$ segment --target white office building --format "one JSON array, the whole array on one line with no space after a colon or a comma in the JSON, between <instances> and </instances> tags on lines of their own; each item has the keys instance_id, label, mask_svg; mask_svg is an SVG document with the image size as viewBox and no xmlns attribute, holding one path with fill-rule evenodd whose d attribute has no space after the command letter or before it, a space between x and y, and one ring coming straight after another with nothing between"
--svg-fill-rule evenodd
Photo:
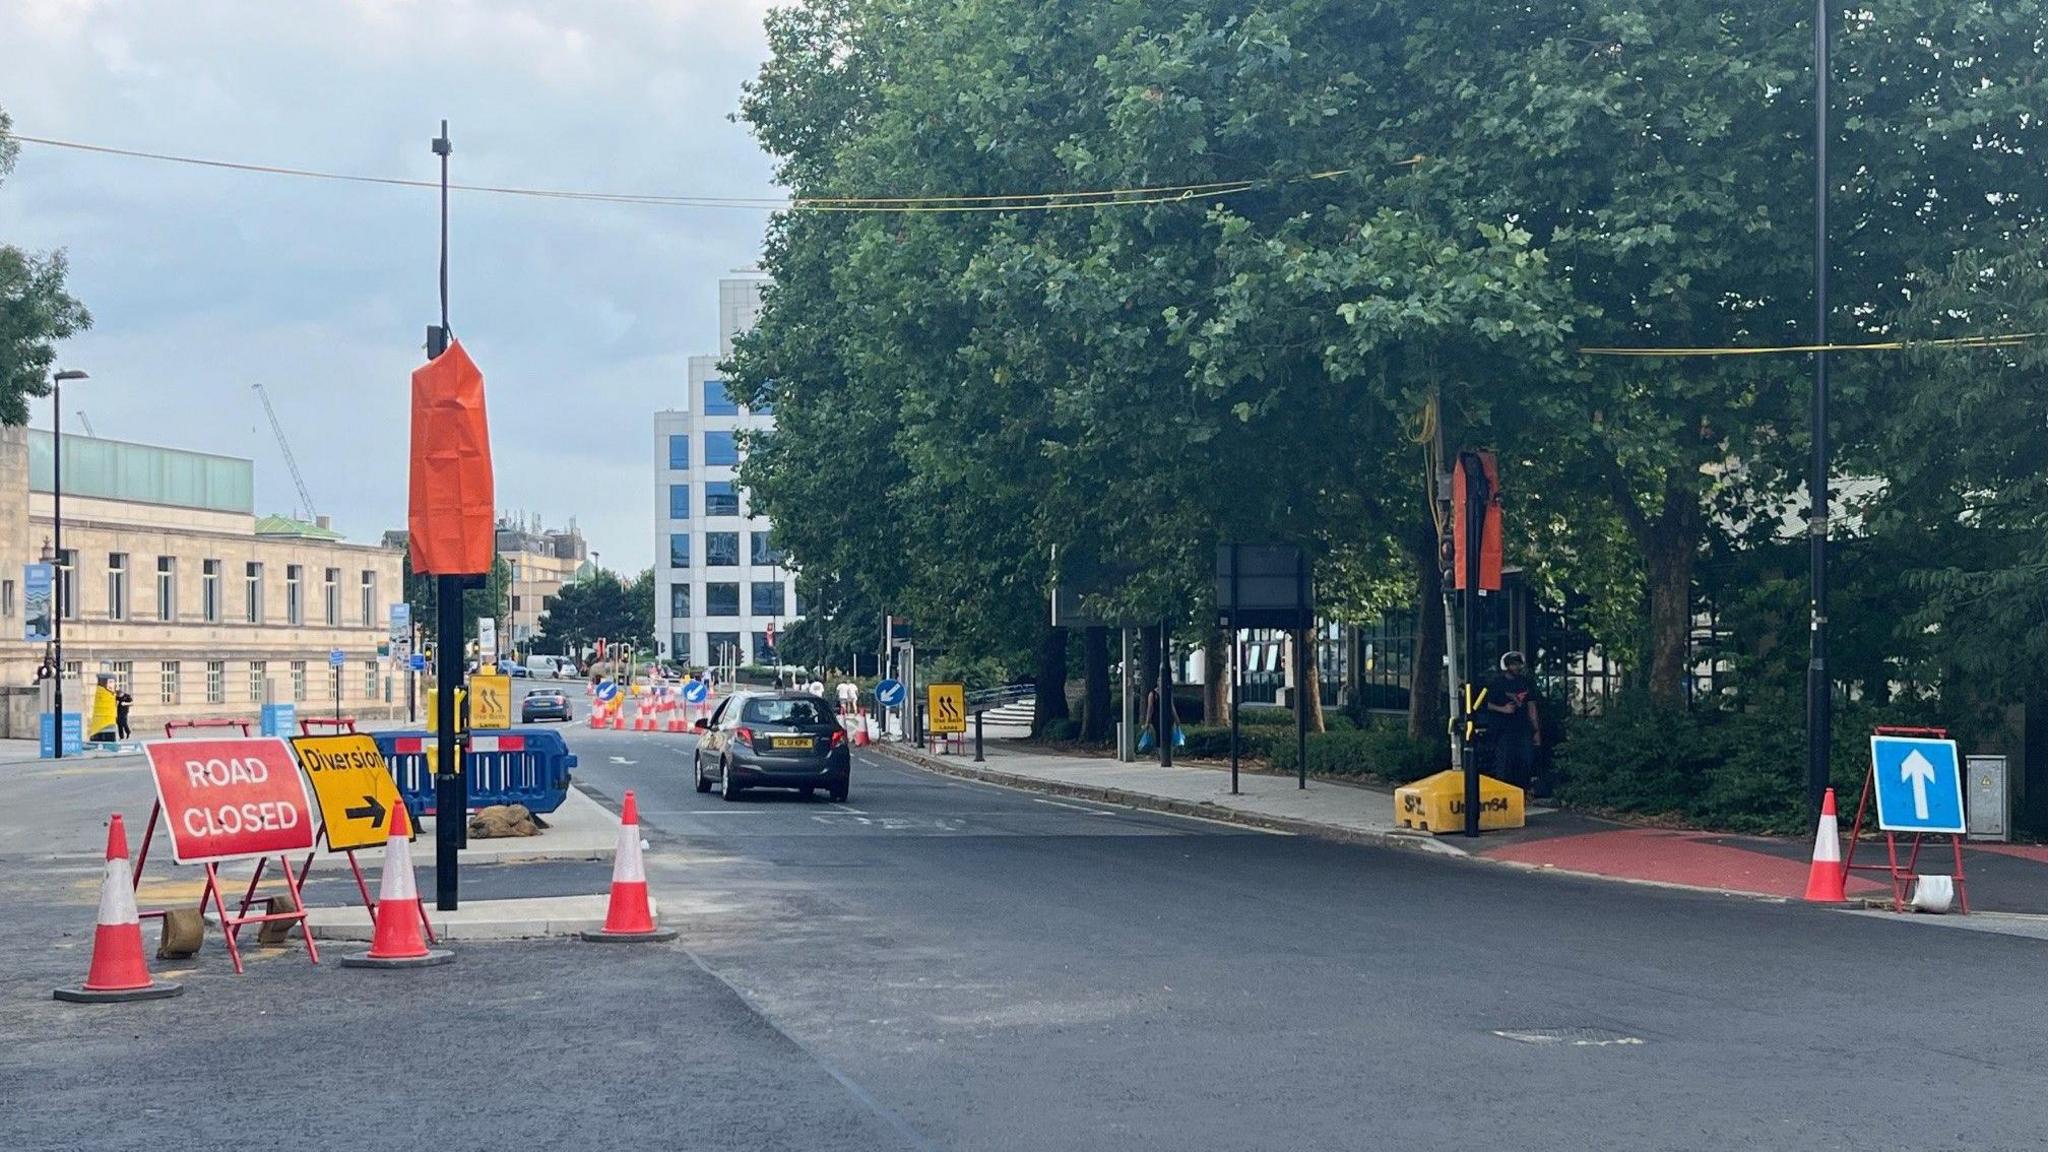
<instances>
[{"instance_id":1,"label":"white office building","mask_svg":"<svg viewBox=\"0 0 2048 1152\"><path fill-rule=\"evenodd\" d=\"M770 544L771 523L751 514L736 478L739 455L736 432L773 427L771 411L743 409L729 398L715 366L732 352L733 340L755 323L765 280L757 276L721 279L719 287L720 354L689 359L688 386L682 405L655 413L657 629L662 657L699 667L724 661L730 650L740 663L770 663L769 633L780 634L797 615L793 575Z\"/></svg>"}]
</instances>

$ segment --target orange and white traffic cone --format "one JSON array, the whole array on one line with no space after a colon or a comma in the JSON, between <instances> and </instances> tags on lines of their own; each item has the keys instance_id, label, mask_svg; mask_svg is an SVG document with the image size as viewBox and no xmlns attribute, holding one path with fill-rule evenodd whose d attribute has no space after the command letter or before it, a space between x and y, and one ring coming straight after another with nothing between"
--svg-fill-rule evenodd
<instances>
[{"instance_id":1,"label":"orange and white traffic cone","mask_svg":"<svg viewBox=\"0 0 2048 1152\"><path fill-rule=\"evenodd\" d=\"M344 967L381 968L415 968L444 964L455 959L451 951L429 948L422 934L424 914L416 886L410 852L410 817L403 802L392 806L370 950L366 953L344 956L341 961Z\"/></svg>"},{"instance_id":2,"label":"orange and white traffic cone","mask_svg":"<svg viewBox=\"0 0 2048 1152\"><path fill-rule=\"evenodd\" d=\"M642 855L636 796L631 789L625 792L605 925L601 929L581 932L582 940L593 942L669 941L677 938L677 930L657 927L651 908Z\"/></svg>"},{"instance_id":3,"label":"orange and white traffic cone","mask_svg":"<svg viewBox=\"0 0 2048 1152\"><path fill-rule=\"evenodd\" d=\"M1808 881L1804 899L1810 902L1838 903L1846 901L1846 873L1839 842L1837 809L1834 791L1830 788L1825 793L1818 826Z\"/></svg>"},{"instance_id":4,"label":"orange and white traffic cone","mask_svg":"<svg viewBox=\"0 0 2048 1152\"><path fill-rule=\"evenodd\" d=\"M54 989L53 999L77 1003L113 1003L173 997L184 991L180 984L153 980L148 970L134 894L125 827L121 815L114 814L109 823L105 865L92 954L86 979L81 987Z\"/></svg>"}]
</instances>

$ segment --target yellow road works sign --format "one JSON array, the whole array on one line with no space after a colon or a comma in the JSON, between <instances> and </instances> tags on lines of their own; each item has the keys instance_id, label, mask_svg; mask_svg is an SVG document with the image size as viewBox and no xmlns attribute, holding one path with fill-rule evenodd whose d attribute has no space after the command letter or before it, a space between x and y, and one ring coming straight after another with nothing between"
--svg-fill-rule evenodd
<instances>
[{"instance_id":1,"label":"yellow road works sign","mask_svg":"<svg viewBox=\"0 0 2048 1152\"><path fill-rule=\"evenodd\" d=\"M504 729L512 726L510 676L502 674L480 674L470 677L469 693L470 711L469 723L472 730Z\"/></svg>"},{"instance_id":2,"label":"yellow road works sign","mask_svg":"<svg viewBox=\"0 0 2048 1152\"><path fill-rule=\"evenodd\" d=\"M932 684L928 686L928 704L929 730L935 734L957 734L966 732L966 713L964 685L954 683L950 684Z\"/></svg>"},{"instance_id":3,"label":"yellow road works sign","mask_svg":"<svg viewBox=\"0 0 2048 1152\"><path fill-rule=\"evenodd\" d=\"M1464 779L1461 771L1447 770L1395 790L1394 803L1397 826L1422 830L1438 834L1462 832L1464 828ZM1481 776L1480 828L1484 831L1524 827L1524 790L1489 776Z\"/></svg>"},{"instance_id":4,"label":"yellow road works sign","mask_svg":"<svg viewBox=\"0 0 2048 1152\"><path fill-rule=\"evenodd\" d=\"M394 780L372 737L362 734L292 738L293 749L313 789L323 819L329 850L336 852L382 846L388 837L391 813L401 802Z\"/></svg>"}]
</instances>

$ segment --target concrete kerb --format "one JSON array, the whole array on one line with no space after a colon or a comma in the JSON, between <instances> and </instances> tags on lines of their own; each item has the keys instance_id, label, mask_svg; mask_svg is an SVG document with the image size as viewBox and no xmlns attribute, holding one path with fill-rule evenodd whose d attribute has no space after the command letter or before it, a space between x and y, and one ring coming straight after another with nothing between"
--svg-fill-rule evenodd
<instances>
[{"instance_id":1,"label":"concrete kerb","mask_svg":"<svg viewBox=\"0 0 2048 1152\"><path fill-rule=\"evenodd\" d=\"M572 937L603 928L608 904L608 893L586 895L464 901L458 910L447 913L429 906L427 915L438 942L466 942ZM373 937L372 919L359 904L311 908L308 913L317 939L345 942L368 941ZM650 907L659 912L655 897L650 895Z\"/></svg>"},{"instance_id":2,"label":"concrete kerb","mask_svg":"<svg viewBox=\"0 0 2048 1152\"><path fill-rule=\"evenodd\" d=\"M868 747L916 768L1015 789L1115 805L1340 842L1390 847L1450 858L1479 859L1452 845L1446 844L1427 833L1360 829L1245 811L1208 801L1192 802L1110 787L1044 779L975 766L970 762L924 756L909 748L890 743L878 743Z\"/></svg>"}]
</instances>

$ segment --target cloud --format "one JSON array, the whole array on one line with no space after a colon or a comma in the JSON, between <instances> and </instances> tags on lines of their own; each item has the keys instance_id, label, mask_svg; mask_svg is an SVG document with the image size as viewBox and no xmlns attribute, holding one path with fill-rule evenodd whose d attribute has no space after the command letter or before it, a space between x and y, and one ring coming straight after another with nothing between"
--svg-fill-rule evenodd
<instances>
[{"instance_id":1,"label":"cloud","mask_svg":"<svg viewBox=\"0 0 2048 1152\"><path fill-rule=\"evenodd\" d=\"M186 0L174 5L0 0L0 73L11 81L1 97L21 133L296 167L431 179L437 168L427 145L443 116L450 120L454 177L460 182L730 196L773 196L769 162L728 114L765 53L762 1L684 0L596 3L364 0L268 5ZM404 521L405 388L436 302L437 206L432 192L238 174L24 146L16 174L0 190L0 240L71 253L74 289L95 313L95 328L62 351L94 380L68 397L104 434L255 457L261 508L289 509L297 499L249 385L268 387L321 510L357 539ZM607 558L635 567L653 561L652 412L680 402L688 355L716 350L716 278L757 259L762 213L535 201L457 193L451 202L451 322L488 374L501 507L578 520Z\"/></svg>"}]
</instances>

